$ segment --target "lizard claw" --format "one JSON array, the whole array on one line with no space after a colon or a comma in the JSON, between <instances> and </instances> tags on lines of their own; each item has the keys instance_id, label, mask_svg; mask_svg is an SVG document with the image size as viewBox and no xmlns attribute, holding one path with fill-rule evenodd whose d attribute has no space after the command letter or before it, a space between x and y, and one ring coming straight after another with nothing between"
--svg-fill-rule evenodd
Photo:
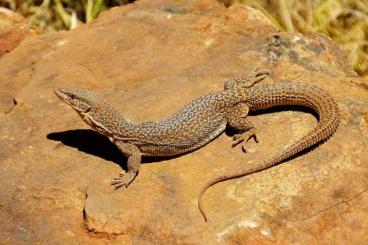
<instances>
[{"instance_id":1,"label":"lizard claw","mask_svg":"<svg viewBox=\"0 0 368 245\"><path fill-rule=\"evenodd\" d=\"M137 174L137 173L127 171L129 172L123 173L125 172L121 172L118 177L114 178L112 182L111 183L112 186L114 186L115 190L124 186L127 188L129 184L133 181Z\"/></svg>"},{"instance_id":2,"label":"lizard claw","mask_svg":"<svg viewBox=\"0 0 368 245\"><path fill-rule=\"evenodd\" d=\"M254 84L259 82L270 76L271 76L271 71L267 69L258 69L257 67L253 70L253 74L250 77L253 81L250 85L249 87L253 86Z\"/></svg>"},{"instance_id":3,"label":"lizard claw","mask_svg":"<svg viewBox=\"0 0 368 245\"><path fill-rule=\"evenodd\" d=\"M249 88L253 86L255 84L265 79L270 76L271 76L271 71L266 69L260 70L257 68L255 68L252 74L246 77L240 77L235 80L244 84L242 85L246 88Z\"/></svg>"},{"instance_id":4,"label":"lizard claw","mask_svg":"<svg viewBox=\"0 0 368 245\"><path fill-rule=\"evenodd\" d=\"M256 135L254 130L250 130L243 133L237 134L236 133L233 137L234 143L233 141L232 147L234 147L241 143L243 143L242 146L242 151L246 153L247 151L245 145L249 140L253 138L254 139L256 143L260 143L259 142Z\"/></svg>"},{"instance_id":5,"label":"lizard claw","mask_svg":"<svg viewBox=\"0 0 368 245\"><path fill-rule=\"evenodd\" d=\"M259 69L259 67L256 67L253 69L254 77L259 77L257 76L263 75L264 77L269 76L273 73L271 73L271 70L267 69Z\"/></svg>"}]
</instances>

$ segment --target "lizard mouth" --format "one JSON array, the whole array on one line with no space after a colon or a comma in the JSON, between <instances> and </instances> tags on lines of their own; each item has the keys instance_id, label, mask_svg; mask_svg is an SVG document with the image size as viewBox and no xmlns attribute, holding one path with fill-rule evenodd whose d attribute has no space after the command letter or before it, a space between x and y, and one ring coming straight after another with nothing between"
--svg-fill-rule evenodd
<instances>
[{"instance_id":1,"label":"lizard mouth","mask_svg":"<svg viewBox=\"0 0 368 245\"><path fill-rule=\"evenodd\" d=\"M64 101L69 97L64 93L63 93L61 89L57 88L54 90L55 95Z\"/></svg>"},{"instance_id":2,"label":"lizard mouth","mask_svg":"<svg viewBox=\"0 0 368 245\"><path fill-rule=\"evenodd\" d=\"M56 88L55 90L54 88L54 92L56 96L60 98L63 102L70 106L77 111L78 111L76 107L71 103L70 97L67 93L63 92L64 91L60 88Z\"/></svg>"},{"instance_id":3,"label":"lizard mouth","mask_svg":"<svg viewBox=\"0 0 368 245\"><path fill-rule=\"evenodd\" d=\"M82 106L78 101L74 101L75 95L73 94L71 94L61 88L55 88L54 91L55 95L58 97L65 103L74 109L74 110L80 114L81 113L88 113L92 108L93 107Z\"/></svg>"}]
</instances>

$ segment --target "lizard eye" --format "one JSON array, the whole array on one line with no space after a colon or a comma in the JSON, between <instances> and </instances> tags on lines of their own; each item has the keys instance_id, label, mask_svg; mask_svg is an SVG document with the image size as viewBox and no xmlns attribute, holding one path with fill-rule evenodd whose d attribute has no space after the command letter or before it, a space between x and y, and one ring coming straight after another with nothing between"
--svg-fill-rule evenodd
<instances>
[{"instance_id":1,"label":"lizard eye","mask_svg":"<svg viewBox=\"0 0 368 245\"><path fill-rule=\"evenodd\" d=\"M71 99L75 99L76 96L73 94L71 95L70 96Z\"/></svg>"}]
</instances>

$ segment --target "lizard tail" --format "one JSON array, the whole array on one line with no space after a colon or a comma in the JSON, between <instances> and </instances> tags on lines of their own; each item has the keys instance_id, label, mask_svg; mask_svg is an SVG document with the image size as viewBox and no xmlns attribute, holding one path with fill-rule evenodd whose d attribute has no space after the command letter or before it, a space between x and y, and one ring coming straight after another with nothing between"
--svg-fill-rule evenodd
<instances>
[{"instance_id":1,"label":"lizard tail","mask_svg":"<svg viewBox=\"0 0 368 245\"><path fill-rule=\"evenodd\" d=\"M204 184L199 193L198 200L198 207L206 222L209 220L204 210L202 199L203 195L208 188L217 183L231 179L238 178L247 175L265 170L281 163L293 157L298 153L328 139L337 130L340 120L338 106L332 97L325 91L320 88L313 85L295 82L284 81L273 85L265 85L252 87L247 93L247 102L253 111L280 105L295 105L308 107L316 111L319 117L319 123L313 130L283 151L278 155L259 165L249 169L239 170L235 172L222 175L210 180Z\"/></svg>"}]
</instances>

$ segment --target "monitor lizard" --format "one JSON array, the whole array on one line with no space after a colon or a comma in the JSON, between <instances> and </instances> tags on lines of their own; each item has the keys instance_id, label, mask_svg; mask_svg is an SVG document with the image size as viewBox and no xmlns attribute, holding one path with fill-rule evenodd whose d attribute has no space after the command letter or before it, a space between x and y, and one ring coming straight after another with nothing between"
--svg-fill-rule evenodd
<instances>
[{"instance_id":1,"label":"monitor lizard","mask_svg":"<svg viewBox=\"0 0 368 245\"><path fill-rule=\"evenodd\" d=\"M338 106L332 97L324 90L312 84L293 81L280 81L270 84L260 83L271 74L268 70L256 70L248 76L231 79L225 82L224 90L211 93L193 100L170 116L160 121L151 121L134 124L125 119L122 114L109 104L105 98L91 90L79 88L57 88L54 92L61 100L73 108L90 127L110 139L127 158L127 172L121 172L111 183L116 189L130 184L138 174L142 156L169 156L187 153L203 146L211 141L223 132L227 125L239 131L233 138L233 146L241 144L245 152L244 144L252 138L257 142L254 125L247 118L248 112L260 110L279 105L298 105L312 109L318 114L319 120L317 127L276 156L265 162L252 168L244 169L224 174L210 180L201 188L198 198L198 206L205 220L208 220L203 208L202 199L204 192L211 186L219 182L240 177L267 169L293 157L298 153L328 139L336 130L340 122Z\"/></svg>"}]
</instances>

